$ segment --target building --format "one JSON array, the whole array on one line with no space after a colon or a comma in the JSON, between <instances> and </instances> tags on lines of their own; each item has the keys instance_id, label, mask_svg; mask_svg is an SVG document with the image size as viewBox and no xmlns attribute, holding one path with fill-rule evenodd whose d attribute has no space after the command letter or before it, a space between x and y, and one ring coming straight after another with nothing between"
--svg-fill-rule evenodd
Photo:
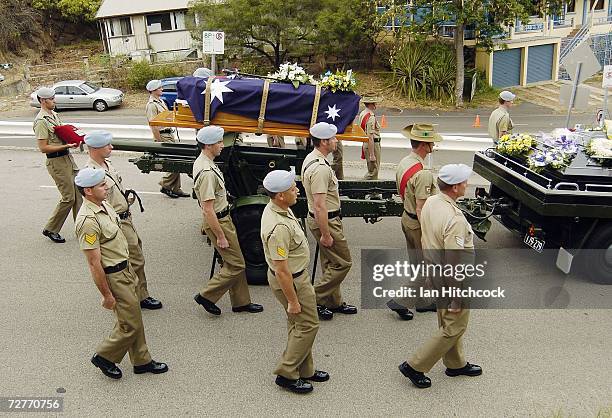
<instances>
[{"instance_id":1,"label":"building","mask_svg":"<svg viewBox=\"0 0 612 418\"><path fill-rule=\"evenodd\" d=\"M173 59L179 59L198 55L198 51L187 27L189 18L187 14L189 0L150 0L144 1L104 0L96 15L99 25L102 40L106 52L113 56L124 54L136 59L144 59L150 61L163 61Z\"/></svg>"}]
</instances>

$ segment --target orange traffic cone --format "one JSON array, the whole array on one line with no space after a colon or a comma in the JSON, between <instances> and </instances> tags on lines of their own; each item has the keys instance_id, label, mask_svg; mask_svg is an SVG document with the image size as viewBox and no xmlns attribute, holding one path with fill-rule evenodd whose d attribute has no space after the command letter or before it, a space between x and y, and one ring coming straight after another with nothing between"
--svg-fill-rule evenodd
<instances>
[{"instance_id":1,"label":"orange traffic cone","mask_svg":"<svg viewBox=\"0 0 612 418\"><path fill-rule=\"evenodd\" d=\"M475 120L472 126L472 127L477 128L481 128L480 117L478 113L475 118Z\"/></svg>"},{"instance_id":2,"label":"orange traffic cone","mask_svg":"<svg viewBox=\"0 0 612 418\"><path fill-rule=\"evenodd\" d=\"M387 123L385 115L382 115L381 118L381 128L387 128Z\"/></svg>"}]
</instances>

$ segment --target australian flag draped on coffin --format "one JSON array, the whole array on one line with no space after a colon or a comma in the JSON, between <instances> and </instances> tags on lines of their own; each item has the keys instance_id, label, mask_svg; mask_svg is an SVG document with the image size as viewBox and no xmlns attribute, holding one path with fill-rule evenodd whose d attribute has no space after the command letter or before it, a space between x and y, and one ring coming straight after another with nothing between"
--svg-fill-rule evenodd
<instances>
[{"instance_id":1,"label":"australian flag draped on coffin","mask_svg":"<svg viewBox=\"0 0 612 418\"><path fill-rule=\"evenodd\" d=\"M239 79L215 78L211 84L210 101L211 99L210 119L213 119L217 111L243 116L254 119L259 117L260 108L263 92L264 81L260 79L245 78ZM311 85L301 85L296 89L290 83L270 83L264 119L275 122L310 126L312 112L316 88ZM342 133L353 121L359 110L360 97L352 92L341 92L333 93L326 89L322 89L318 109L317 122L326 122L334 124L338 129L338 133ZM184 77L177 82L177 98L187 101L196 120L202 121L204 117L204 106L206 82L207 78L189 77Z\"/></svg>"}]
</instances>

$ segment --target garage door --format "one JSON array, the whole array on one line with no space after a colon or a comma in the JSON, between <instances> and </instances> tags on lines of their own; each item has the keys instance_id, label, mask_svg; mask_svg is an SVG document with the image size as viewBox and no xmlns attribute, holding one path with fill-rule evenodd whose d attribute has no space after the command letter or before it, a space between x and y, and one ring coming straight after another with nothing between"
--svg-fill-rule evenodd
<instances>
[{"instance_id":1,"label":"garage door","mask_svg":"<svg viewBox=\"0 0 612 418\"><path fill-rule=\"evenodd\" d=\"M521 48L517 48L500 51L495 51L493 55L493 73L492 82L493 86L500 87L516 86L520 84L521 56Z\"/></svg>"},{"instance_id":2,"label":"garage door","mask_svg":"<svg viewBox=\"0 0 612 418\"><path fill-rule=\"evenodd\" d=\"M554 44L545 45L529 47L528 51L527 78L527 83L533 83L535 82L552 80L553 57L554 49Z\"/></svg>"}]
</instances>

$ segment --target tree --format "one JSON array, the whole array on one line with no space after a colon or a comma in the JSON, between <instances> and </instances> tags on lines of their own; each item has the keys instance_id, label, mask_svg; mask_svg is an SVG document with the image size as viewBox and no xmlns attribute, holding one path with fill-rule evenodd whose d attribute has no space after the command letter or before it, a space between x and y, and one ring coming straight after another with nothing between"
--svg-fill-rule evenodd
<instances>
[{"instance_id":1,"label":"tree","mask_svg":"<svg viewBox=\"0 0 612 418\"><path fill-rule=\"evenodd\" d=\"M95 18L95 15L101 4L102 0L32 0L32 6L37 9L47 12L47 14L59 13L64 18L73 22L93 22Z\"/></svg>"},{"instance_id":2,"label":"tree","mask_svg":"<svg viewBox=\"0 0 612 418\"><path fill-rule=\"evenodd\" d=\"M275 69L292 55L298 55L306 50L311 49L316 31L316 16L322 5L322 0L227 0L221 3L215 0L200 0L192 4L191 11L197 19L198 24L191 32L196 39L201 39L202 30L220 30L225 32L226 47L237 50L245 48L265 57Z\"/></svg>"},{"instance_id":3,"label":"tree","mask_svg":"<svg viewBox=\"0 0 612 418\"><path fill-rule=\"evenodd\" d=\"M38 27L38 20L39 16L37 12L31 8L26 0L0 0L0 16L6 17L0 25L0 50L17 52L23 40L30 40L34 32L33 29Z\"/></svg>"},{"instance_id":4,"label":"tree","mask_svg":"<svg viewBox=\"0 0 612 418\"><path fill-rule=\"evenodd\" d=\"M464 42L466 29L474 30L477 46L492 50L495 40L502 39L506 36L508 27L512 26L517 18L524 22L528 22L530 16L537 12L543 16L553 14L562 8L562 0L540 0L536 3L532 0L412 0L411 13L415 18L407 29L412 33L422 36L432 35L437 36L442 25L453 21L455 26L454 37L455 58L457 68L455 82L455 102L457 107L463 106L464 58Z\"/></svg>"}]
</instances>

